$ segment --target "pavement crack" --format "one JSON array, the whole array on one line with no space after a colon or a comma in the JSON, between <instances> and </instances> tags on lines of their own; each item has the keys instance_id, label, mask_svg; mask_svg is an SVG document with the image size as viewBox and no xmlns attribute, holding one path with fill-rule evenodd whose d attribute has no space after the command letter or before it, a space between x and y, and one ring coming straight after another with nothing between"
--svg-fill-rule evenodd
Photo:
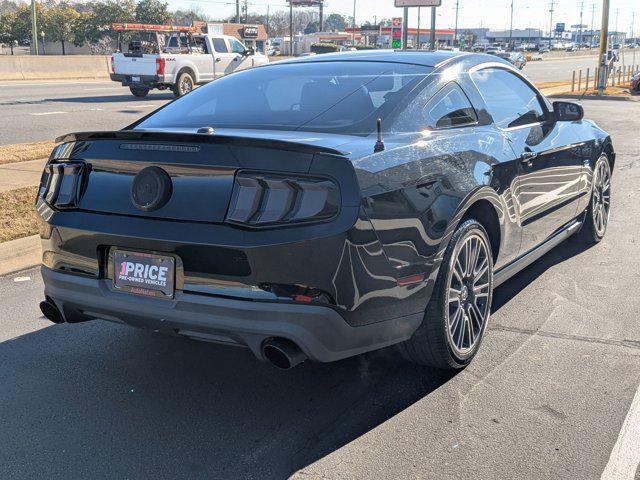
<instances>
[{"instance_id":1,"label":"pavement crack","mask_svg":"<svg viewBox=\"0 0 640 480\"><path fill-rule=\"evenodd\" d=\"M625 347L640 350L640 340L625 339L621 340L606 339L588 336L546 331L542 330L527 329L502 325L494 324L489 326L489 330L494 330L505 331L527 335L538 336L557 339L570 340L584 342Z\"/></svg>"}]
</instances>

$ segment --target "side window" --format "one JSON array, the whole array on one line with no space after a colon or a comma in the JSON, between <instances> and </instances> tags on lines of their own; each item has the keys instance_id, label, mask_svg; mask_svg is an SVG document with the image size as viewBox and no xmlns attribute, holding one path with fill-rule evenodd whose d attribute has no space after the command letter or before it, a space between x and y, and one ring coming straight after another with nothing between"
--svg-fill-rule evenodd
<instances>
[{"instance_id":1,"label":"side window","mask_svg":"<svg viewBox=\"0 0 640 480\"><path fill-rule=\"evenodd\" d=\"M194 37L190 43L191 44L189 44L192 50L192 53L202 53L207 54L208 52L206 41L203 37Z\"/></svg>"},{"instance_id":2,"label":"side window","mask_svg":"<svg viewBox=\"0 0 640 480\"><path fill-rule=\"evenodd\" d=\"M214 48L217 53L228 53L229 51L227 44L225 40L221 38L213 38L212 40Z\"/></svg>"},{"instance_id":3,"label":"side window","mask_svg":"<svg viewBox=\"0 0 640 480\"><path fill-rule=\"evenodd\" d=\"M231 48L233 53L237 53L241 54L245 52L245 48L243 44L242 44L238 41L232 38L231 43Z\"/></svg>"},{"instance_id":4,"label":"side window","mask_svg":"<svg viewBox=\"0 0 640 480\"><path fill-rule=\"evenodd\" d=\"M391 131L395 133L410 133L421 132L428 128L432 130L472 125L477 123L477 115L469 100L457 83L451 82L441 89L434 92L434 88L428 86L421 91L397 117L392 127Z\"/></svg>"},{"instance_id":5,"label":"side window","mask_svg":"<svg viewBox=\"0 0 640 480\"><path fill-rule=\"evenodd\" d=\"M477 123L477 117L474 109L464 93L456 83L450 83L437 93L424 107L423 112L424 118L427 126L433 129L438 129L471 125Z\"/></svg>"},{"instance_id":6,"label":"side window","mask_svg":"<svg viewBox=\"0 0 640 480\"><path fill-rule=\"evenodd\" d=\"M472 78L484 100L495 123L501 128L508 128L537 123L545 120L545 113L535 91L520 78L507 70L496 68L488 68L473 73Z\"/></svg>"}]
</instances>

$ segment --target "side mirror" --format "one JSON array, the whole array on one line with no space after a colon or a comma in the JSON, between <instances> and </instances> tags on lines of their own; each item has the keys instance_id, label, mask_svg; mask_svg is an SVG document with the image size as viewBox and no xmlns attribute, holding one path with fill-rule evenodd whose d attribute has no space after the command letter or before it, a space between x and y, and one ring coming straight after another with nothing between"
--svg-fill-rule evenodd
<instances>
[{"instance_id":1,"label":"side mirror","mask_svg":"<svg viewBox=\"0 0 640 480\"><path fill-rule=\"evenodd\" d=\"M245 49L244 56L251 56L255 55L255 51L254 48L250 47L248 47Z\"/></svg>"},{"instance_id":2,"label":"side mirror","mask_svg":"<svg viewBox=\"0 0 640 480\"><path fill-rule=\"evenodd\" d=\"M557 121L581 121L584 117L584 111L582 106L576 103L570 102L557 101L553 103L554 114Z\"/></svg>"}]
</instances>

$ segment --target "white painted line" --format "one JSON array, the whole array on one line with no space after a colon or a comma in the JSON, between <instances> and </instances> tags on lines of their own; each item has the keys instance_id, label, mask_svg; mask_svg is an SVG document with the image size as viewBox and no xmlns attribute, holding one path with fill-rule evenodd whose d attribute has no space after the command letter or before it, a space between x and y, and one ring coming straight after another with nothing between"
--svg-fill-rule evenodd
<instances>
[{"instance_id":1,"label":"white painted line","mask_svg":"<svg viewBox=\"0 0 640 480\"><path fill-rule=\"evenodd\" d=\"M126 105L125 108L148 108L155 107L158 105L152 104L142 104L140 105Z\"/></svg>"},{"instance_id":2,"label":"white painted line","mask_svg":"<svg viewBox=\"0 0 640 480\"><path fill-rule=\"evenodd\" d=\"M17 80L16 83L0 84L0 87L10 88L11 87L37 86L65 85L79 85L102 84L106 84L109 82L97 81L93 81L90 80L82 82L51 82L29 83L23 83Z\"/></svg>"},{"instance_id":3,"label":"white painted line","mask_svg":"<svg viewBox=\"0 0 640 480\"><path fill-rule=\"evenodd\" d=\"M601 480L633 480L640 465L640 386L639 386L624 422L616 443L613 448L609 460L601 477Z\"/></svg>"},{"instance_id":4,"label":"white painted line","mask_svg":"<svg viewBox=\"0 0 640 480\"><path fill-rule=\"evenodd\" d=\"M121 87L101 87L99 88L85 88L82 90L87 91L95 91L114 90L123 90L123 88Z\"/></svg>"},{"instance_id":5,"label":"white painted line","mask_svg":"<svg viewBox=\"0 0 640 480\"><path fill-rule=\"evenodd\" d=\"M53 111L51 112L47 112L31 113L28 115L37 116L51 115L60 114L65 114L70 112L62 111Z\"/></svg>"}]
</instances>

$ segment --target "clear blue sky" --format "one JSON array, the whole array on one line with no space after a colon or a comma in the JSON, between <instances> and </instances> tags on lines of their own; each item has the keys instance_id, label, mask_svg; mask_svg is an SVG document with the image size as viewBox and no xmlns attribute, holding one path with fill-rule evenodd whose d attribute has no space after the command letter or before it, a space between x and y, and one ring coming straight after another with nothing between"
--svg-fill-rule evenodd
<instances>
[{"instance_id":1,"label":"clear blue sky","mask_svg":"<svg viewBox=\"0 0 640 480\"><path fill-rule=\"evenodd\" d=\"M504 29L509 27L510 5L511 0L459 0L460 5L459 16L459 27L477 27L481 25L494 29ZM549 10L550 0L514 0L514 28L549 28ZM592 16L592 5L595 5L595 24L598 29L602 0L555 0L554 22L564 22L568 26L580 23L580 5L584 2L583 24L590 25ZM610 28L614 29L618 17L618 30L630 32L632 15L635 10L635 31L637 36L640 31L640 0L611 0L611 19ZM358 23L369 20L401 16L401 9L395 9L393 0L357 0L356 18ZM235 13L235 0L168 0L172 9L183 8L193 4L198 6L214 17L224 17ZM438 9L438 27L446 28L454 26L456 0L443 0L443 6ZM249 12L266 13L268 4L273 11L287 8L285 0L249 0ZM327 13L335 12L351 16L353 11L353 0L326 0L325 4ZM429 11L423 9L422 25L426 26L429 21ZM410 25L417 26L417 14L412 10L410 18Z\"/></svg>"}]
</instances>

